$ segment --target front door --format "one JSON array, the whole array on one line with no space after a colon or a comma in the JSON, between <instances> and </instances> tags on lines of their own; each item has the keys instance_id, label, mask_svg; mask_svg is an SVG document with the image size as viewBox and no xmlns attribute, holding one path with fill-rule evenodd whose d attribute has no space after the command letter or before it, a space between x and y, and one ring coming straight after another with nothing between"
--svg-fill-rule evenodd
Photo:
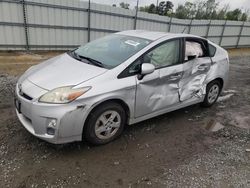
<instances>
[{"instance_id":1,"label":"front door","mask_svg":"<svg viewBox=\"0 0 250 188\"><path fill-rule=\"evenodd\" d=\"M135 112L135 116L138 117L152 113L162 109L167 108L178 103L179 103L179 89L178 85L183 73L183 67L181 61L181 39L174 39L176 40L167 41L157 46L143 56L142 58L143 63L151 63L157 68L154 72L148 75L146 75L141 79L137 79L136 101Z\"/></svg>"}]
</instances>

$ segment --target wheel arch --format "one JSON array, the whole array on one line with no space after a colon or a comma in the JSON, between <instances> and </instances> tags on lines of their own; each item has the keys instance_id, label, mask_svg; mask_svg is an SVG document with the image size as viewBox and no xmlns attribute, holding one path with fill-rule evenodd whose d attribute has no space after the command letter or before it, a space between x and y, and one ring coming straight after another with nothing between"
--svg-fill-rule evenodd
<instances>
[{"instance_id":1,"label":"wheel arch","mask_svg":"<svg viewBox=\"0 0 250 188\"><path fill-rule=\"evenodd\" d=\"M224 85L224 80L220 77L218 77L214 79L209 81L207 85L212 82L217 81L219 81L221 85L221 91L223 89Z\"/></svg>"},{"instance_id":2,"label":"wheel arch","mask_svg":"<svg viewBox=\"0 0 250 188\"><path fill-rule=\"evenodd\" d=\"M88 121L90 114L96 109L100 106L106 103L108 103L113 102L118 104L122 106L121 107L125 110L126 116L126 123L128 123L128 119L129 121L131 111L128 104L123 100L118 98L111 98L104 100L93 105L92 108L88 114L86 119L84 123L84 127L85 125Z\"/></svg>"}]
</instances>

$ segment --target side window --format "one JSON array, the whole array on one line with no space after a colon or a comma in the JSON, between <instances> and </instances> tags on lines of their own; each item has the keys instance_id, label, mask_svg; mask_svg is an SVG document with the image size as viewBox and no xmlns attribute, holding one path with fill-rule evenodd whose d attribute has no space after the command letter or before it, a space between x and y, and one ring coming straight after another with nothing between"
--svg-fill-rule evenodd
<instances>
[{"instance_id":1,"label":"side window","mask_svg":"<svg viewBox=\"0 0 250 188\"><path fill-rule=\"evenodd\" d=\"M174 65L179 63L180 61L180 40L178 39L179 40L175 40L167 42L157 47L145 55L144 54L143 61L145 63L152 63L157 68Z\"/></svg>"},{"instance_id":2,"label":"side window","mask_svg":"<svg viewBox=\"0 0 250 188\"><path fill-rule=\"evenodd\" d=\"M209 51L210 57L213 57L215 55L216 51L216 47L212 46L214 45L209 44Z\"/></svg>"},{"instance_id":3,"label":"side window","mask_svg":"<svg viewBox=\"0 0 250 188\"><path fill-rule=\"evenodd\" d=\"M185 60L188 60L188 56L195 56L199 58L199 57L203 57L205 53L204 52L201 44L197 42L193 41L186 41L185 54Z\"/></svg>"},{"instance_id":4,"label":"side window","mask_svg":"<svg viewBox=\"0 0 250 188\"><path fill-rule=\"evenodd\" d=\"M139 73L141 68L141 58L139 59L132 64L129 68L129 73L131 74L135 73Z\"/></svg>"},{"instance_id":5,"label":"side window","mask_svg":"<svg viewBox=\"0 0 250 188\"><path fill-rule=\"evenodd\" d=\"M130 65L124 70L119 74L117 78L119 79L124 78L126 77L135 75L139 73L141 69L142 58L140 58L134 62Z\"/></svg>"}]
</instances>

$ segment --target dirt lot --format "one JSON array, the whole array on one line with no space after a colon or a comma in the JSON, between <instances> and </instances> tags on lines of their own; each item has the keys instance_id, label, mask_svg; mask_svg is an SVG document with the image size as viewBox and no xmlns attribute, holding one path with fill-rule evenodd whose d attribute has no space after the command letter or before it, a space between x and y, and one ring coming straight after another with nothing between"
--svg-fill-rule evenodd
<instances>
[{"instance_id":1,"label":"dirt lot","mask_svg":"<svg viewBox=\"0 0 250 188\"><path fill-rule=\"evenodd\" d=\"M39 140L28 133L17 120L12 102L13 87L18 76L31 65L58 54L54 53L25 54L21 53L0 53L0 187L222 187L250 187L250 55L249 50L230 51L231 61L230 84L218 102L212 107L208 109L196 105L157 117L132 126L127 127L122 137L110 144L99 147L90 147L83 143L74 143L65 145L55 146ZM226 127L215 132L211 131L215 124Z\"/></svg>"}]
</instances>

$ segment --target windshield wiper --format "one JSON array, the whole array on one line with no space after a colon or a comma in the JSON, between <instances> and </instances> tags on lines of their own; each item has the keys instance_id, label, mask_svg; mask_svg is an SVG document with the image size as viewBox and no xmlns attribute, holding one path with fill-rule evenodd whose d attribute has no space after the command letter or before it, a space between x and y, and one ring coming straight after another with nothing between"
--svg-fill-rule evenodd
<instances>
[{"instance_id":1,"label":"windshield wiper","mask_svg":"<svg viewBox=\"0 0 250 188\"><path fill-rule=\"evenodd\" d=\"M100 67L104 67L104 64L96 60L89 57L82 56L78 54L76 55L82 59L86 59L87 60L92 64Z\"/></svg>"},{"instance_id":2,"label":"windshield wiper","mask_svg":"<svg viewBox=\"0 0 250 188\"><path fill-rule=\"evenodd\" d=\"M75 54L75 51L72 51L68 52L69 55L76 59L80 61L82 61L82 58L80 57L79 56L76 52Z\"/></svg>"},{"instance_id":3,"label":"windshield wiper","mask_svg":"<svg viewBox=\"0 0 250 188\"><path fill-rule=\"evenodd\" d=\"M72 57L80 61L84 62L83 59L87 59L85 60L89 61L84 63L92 64L96 66L102 67L103 69L104 65L104 64L96 60L89 57L82 56L78 54L74 51L70 51L69 53L70 53Z\"/></svg>"}]
</instances>

